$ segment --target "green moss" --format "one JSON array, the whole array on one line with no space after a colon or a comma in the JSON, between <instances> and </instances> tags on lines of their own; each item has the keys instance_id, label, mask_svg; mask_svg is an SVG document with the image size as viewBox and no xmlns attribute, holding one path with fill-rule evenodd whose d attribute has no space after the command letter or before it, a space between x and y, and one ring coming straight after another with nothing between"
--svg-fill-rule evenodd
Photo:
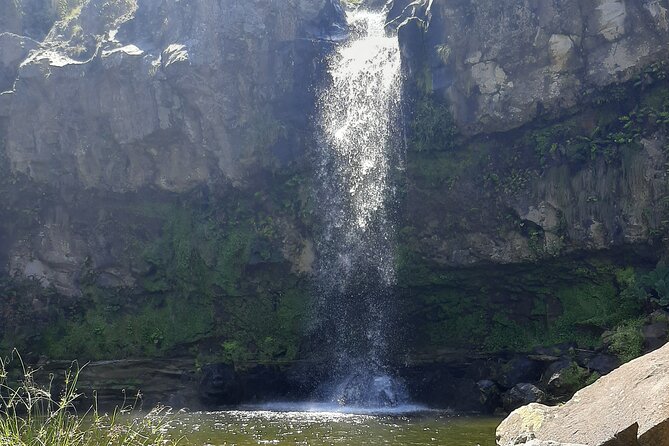
<instances>
[{"instance_id":1,"label":"green moss","mask_svg":"<svg viewBox=\"0 0 669 446\"><path fill-rule=\"evenodd\" d=\"M53 358L65 359L78 358L83 360L117 358L140 356L158 356L166 353L180 345L196 341L211 332L214 327L213 307L196 301L169 297L162 299L140 303L136 312L119 312L112 308L93 305L81 316L72 318L61 318L47 328L43 336L43 349Z\"/></svg>"},{"instance_id":2,"label":"green moss","mask_svg":"<svg viewBox=\"0 0 669 446\"><path fill-rule=\"evenodd\" d=\"M517 322L510 319L508 315L500 312L492 315L492 323L489 331L483 342L483 349L487 351L495 352L507 350L520 351L526 351L530 349L540 342L536 340L537 332L537 327L533 324L530 326L523 326Z\"/></svg>"},{"instance_id":3,"label":"green moss","mask_svg":"<svg viewBox=\"0 0 669 446\"><path fill-rule=\"evenodd\" d=\"M402 283L408 282L407 299L402 306L412 315L407 324L422 342L417 348L424 352L438 351L444 348L463 348L494 352L507 350L526 351L538 346L545 346L565 342L573 342L582 347L597 347L601 345L601 334L621 323L642 313L641 301L625 292L626 288L621 281L630 274L630 270L619 267L609 259L603 258L553 260L535 264L488 268L444 270L423 260L414 253L401 266Z\"/></svg>"},{"instance_id":4,"label":"green moss","mask_svg":"<svg viewBox=\"0 0 669 446\"><path fill-rule=\"evenodd\" d=\"M407 166L408 175L415 184L422 188L436 188L445 187L449 190L456 188L461 180L466 180L480 170L484 160L486 148L477 147L468 147L468 150L453 150L449 152L432 151L409 154Z\"/></svg>"},{"instance_id":5,"label":"green moss","mask_svg":"<svg viewBox=\"0 0 669 446\"><path fill-rule=\"evenodd\" d=\"M30 345L30 351L53 358L90 360L189 353L211 360L282 361L295 359L299 352L302 320L308 304L308 284L292 273L281 252L283 240L282 224L302 213L301 180L293 175L285 178L285 190L251 194L240 192L218 191L194 191L192 195L177 198L170 196L148 201L134 200L110 203L104 214L124 222L122 228L113 228L123 236L119 241L137 280L134 286L127 288L104 288L99 272L93 270L90 262L80 280L83 295L75 300L52 298L38 283L35 287L35 295L48 300L49 316L43 321L25 320L15 317L17 328L5 323L1 334L6 348ZM19 295L28 293L8 277L8 290L14 286L17 297L14 310L3 309L2 315L16 314L16 309L26 307L26 318L35 317L30 298ZM30 335L18 332L19 327L30 327ZM2 302L12 306L9 299Z\"/></svg>"},{"instance_id":6,"label":"green moss","mask_svg":"<svg viewBox=\"0 0 669 446\"><path fill-rule=\"evenodd\" d=\"M57 12L59 20L63 20L68 22L78 17L84 4L84 0L58 0L56 4Z\"/></svg>"},{"instance_id":7,"label":"green moss","mask_svg":"<svg viewBox=\"0 0 669 446\"><path fill-rule=\"evenodd\" d=\"M572 394L592 383L600 376L596 374L592 374L586 369L579 366L575 363L573 363L561 373L561 384L567 393Z\"/></svg>"},{"instance_id":8,"label":"green moss","mask_svg":"<svg viewBox=\"0 0 669 446\"><path fill-rule=\"evenodd\" d=\"M643 353L643 337L641 331L644 322L643 318L624 321L614 329L609 339L610 343L609 350L617 355L622 362L627 362L639 356Z\"/></svg>"},{"instance_id":9,"label":"green moss","mask_svg":"<svg viewBox=\"0 0 669 446\"><path fill-rule=\"evenodd\" d=\"M664 262L659 262L655 269L643 276L638 281L639 285L635 290L636 281L629 287L636 291L636 295L640 298L651 302L665 308L669 308L669 269Z\"/></svg>"},{"instance_id":10,"label":"green moss","mask_svg":"<svg viewBox=\"0 0 669 446\"><path fill-rule=\"evenodd\" d=\"M590 375L586 380L583 387L586 387L596 382L601 376L599 373L595 372L594 372L590 374Z\"/></svg>"},{"instance_id":11,"label":"green moss","mask_svg":"<svg viewBox=\"0 0 669 446\"><path fill-rule=\"evenodd\" d=\"M616 317L618 306L617 292L612 282L600 284L594 283L587 283L570 286L557 290L556 295L563 308L563 314L556 324L557 327L562 325L567 327L580 326L590 326L600 328L604 328L610 321Z\"/></svg>"},{"instance_id":12,"label":"green moss","mask_svg":"<svg viewBox=\"0 0 669 446\"><path fill-rule=\"evenodd\" d=\"M433 94L426 94L416 101L410 127L409 150L422 152L447 151L454 149L456 146L457 129L448 105L444 102L438 100Z\"/></svg>"}]
</instances>

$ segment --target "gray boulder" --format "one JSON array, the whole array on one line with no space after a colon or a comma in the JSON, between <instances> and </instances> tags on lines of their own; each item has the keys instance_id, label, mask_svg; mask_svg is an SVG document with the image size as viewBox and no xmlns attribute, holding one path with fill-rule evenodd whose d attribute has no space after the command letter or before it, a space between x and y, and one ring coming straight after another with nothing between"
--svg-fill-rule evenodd
<instances>
[{"instance_id":1,"label":"gray boulder","mask_svg":"<svg viewBox=\"0 0 669 446\"><path fill-rule=\"evenodd\" d=\"M519 407L532 403L540 402L541 403L546 402L547 398L545 392L544 392L533 384L525 383L519 383L510 390L506 392L502 395L502 400L503 406L506 411L511 411Z\"/></svg>"},{"instance_id":2,"label":"gray boulder","mask_svg":"<svg viewBox=\"0 0 669 446\"><path fill-rule=\"evenodd\" d=\"M575 394L573 398L561 407L551 407L534 403L517 409L506 418L497 429L497 446L528 444L532 440L582 444L592 446L669 446L669 344L659 350L632 361Z\"/></svg>"},{"instance_id":3,"label":"gray boulder","mask_svg":"<svg viewBox=\"0 0 669 446\"><path fill-rule=\"evenodd\" d=\"M644 341L644 347L646 351L652 351L666 344L669 337L669 323L666 321L658 321L642 327L642 334Z\"/></svg>"},{"instance_id":4,"label":"gray boulder","mask_svg":"<svg viewBox=\"0 0 669 446\"><path fill-rule=\"evenodd\" d=\"M595 356L586 363L588 369L601 375L606 375L620 366L620 360L616 356L609 354L604 353L600 353Z\"/></svg>"}]
</instances>

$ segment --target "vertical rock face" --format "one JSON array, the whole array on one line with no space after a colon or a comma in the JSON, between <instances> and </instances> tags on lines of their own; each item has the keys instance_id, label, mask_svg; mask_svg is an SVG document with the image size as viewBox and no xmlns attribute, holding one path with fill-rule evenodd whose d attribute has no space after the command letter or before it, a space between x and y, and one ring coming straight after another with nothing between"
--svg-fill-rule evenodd
<instances>
[{"instance_id":1,"label":"vertical rock face","mask_svg":"<svg viewBox=\"0 0 669 446\"><path fill-rule=\"evenodd\" d=\"M0 3L0 33L9 33L27 36L39 40L43 39L53 24L56 18L56 2L53 0L7 0Z\"/></svg>"},{"instance_id":2,"label":"vertical rock face","mask_svg":"<svg viewBox=\"0 0 669 446\"><path fill-rule=\"evenodd\" d=\"M646 90L646 73L664 65L669 57L669 1L598 0L589 2L573 0L483 0L438 0L413 2L394 0L389 17L390 26L397 29L410 84L417 102L442 104L454 122L431 122L431 131L416 121L412 126L434 133L451 134L408 154L410 182L407 216L419 237L420 253L438 263L454 266L531 261L536 256L538 234L540 255L555 256L569 249L602 249L648 241L664 219L658 203L666 193L665 150L666 131L650 124L645 132L614 140L626 131L619 121L651 104L660 112L663 83L652 93ZM512 229L505 220L518 220L520 228ZM572 154L582 149L578 161Z\"/></svg>"},{"instance_id":3,"label":"vertical rock face","mask_svg":"<svg viewBox=\"0 0 669 446\"><path fill-rule=\"evenodd\" d=\"M504 1L436 0L404 6L409 2L397 2L393 9L394 23L400 25L400 38L414 76L424 76L425 87L445 96L450 101L457 123L468 134L504 131L519 126L548 111L555 112L578 103L583 95L599 87L628 79L641 68L667 55L667 45L669 41L668 2L661 0L600 0L581 2L576 0Z\"/></svg>"},{"instance_id":4,"label":"vertical rock face","mask_svg":"<svg viewBox=\"0 0 669 446\"><path fill-rule=\"evenodd\" d=\"M246 2L219 2L189 1L179 2L127 1L111 4L93 0L56 25L39 49L22 62L12 92L4 94L4 114L8 119L6 150L12 169L40 182L97 187L121 192L151 185L165 190L180 191L219 176L234 181L242 179L254 163L279 163L292 161L300 151L299 141L285 139L289 129L307 124L304 111L310 109L310 91L302 87L312 82L315 68L312 63L324 49L319 39L327 37L341 17L337 6L328 0L304 2L263 0Z\"/></svg>"},{"instance_id":5,"label":"vertical rock face","mask_svg":"<svg viewBox=\"0 0 669 446\"><path fill-rule=\"evenodd\" d=\"M0 7L0 146L3 150L3 168L10 184L3 186L4 194L15 196L14 208L26 207L26 190L34 191L42 200L29 224L17 229L6 219L3 254L12 273L39 278L43 285L53 285L64 294L77 294L85 258L93 260L92 269L102 268L115 285L128 286L134 283L127 261L121 260L123 248L109 250L111 238L124 237L123 230L109 228L96 236L90 231L111 215L102 208L125 194L148 188L165 193L183 193L198 186L214 184L256 188L249 179L264 169L274 171L304 163L315 94L324 55L331 49L331 39L342 31L343 13L338 2L330 0L173 1L129 0L114 2L86 0L70 10L56 11L51 2L7 0ZM90 214L82 220L79 208L85 200L79 194L108 194L106 200L89 203ZM21 178L26 189L20 192L16 178ZM49 32L48 19L54 22L60 16Z\"/></svg>"}]
</instances>

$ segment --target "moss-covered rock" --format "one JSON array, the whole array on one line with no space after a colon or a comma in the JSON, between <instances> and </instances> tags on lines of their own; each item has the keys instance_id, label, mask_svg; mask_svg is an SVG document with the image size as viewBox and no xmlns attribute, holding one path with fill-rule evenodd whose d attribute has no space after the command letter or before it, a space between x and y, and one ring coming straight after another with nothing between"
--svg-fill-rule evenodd
<instances>
[{"instance_id":1,"label":"moss-covered rock","mask_svg":"<svg viewBox=\"0 0 669 446\"><path fill-rule=\"evenodd\" d=\"M626 292L626 285L619 280L619 273L627 264L615 264L625 258L624 254L609 253L589 258L577 257L522 265L446 270L416 259L402 264L400 274L402 311L413 335L410 342L413 348L424 354L450 348L462 348L493 352L507 350L528 351L537 346L573 342L585 348L601 347L600 335L621 323L642 313L644 302L638 295ZM640 260L639 268L652 268L651 259L647 264Z\"/></svg>"}]
</instances>

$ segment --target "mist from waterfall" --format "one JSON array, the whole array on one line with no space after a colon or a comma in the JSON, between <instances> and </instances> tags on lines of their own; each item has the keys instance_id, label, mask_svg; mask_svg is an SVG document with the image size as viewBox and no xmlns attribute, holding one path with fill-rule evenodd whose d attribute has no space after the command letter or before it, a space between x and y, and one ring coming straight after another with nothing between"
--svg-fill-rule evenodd
<instances>
[{"instance_id":1,"label":"mist from waterfall","mask_svg":"<svg viewBox=\"0 0 669 446\"><path fill-rule=\"evenodd\" d=\"M384 11L353 10L347 13L350 37L340 44L327 63L331 81L320 93L318 123L320 138L318 157L318 203L323 221L323 230L318 246L320 254L318 316L320 329L326 330L331 355L335 358L332 367L332 380L329 398L341 404L375 406L397 404L403 393L387 367L387 356L392 326L392 289L395 282L395 237L391 205L394 200L394 178L400 165L402 149L399 121L401 97L401 61L397 37L386 35Z\"/></svg>"}]
</instances>

